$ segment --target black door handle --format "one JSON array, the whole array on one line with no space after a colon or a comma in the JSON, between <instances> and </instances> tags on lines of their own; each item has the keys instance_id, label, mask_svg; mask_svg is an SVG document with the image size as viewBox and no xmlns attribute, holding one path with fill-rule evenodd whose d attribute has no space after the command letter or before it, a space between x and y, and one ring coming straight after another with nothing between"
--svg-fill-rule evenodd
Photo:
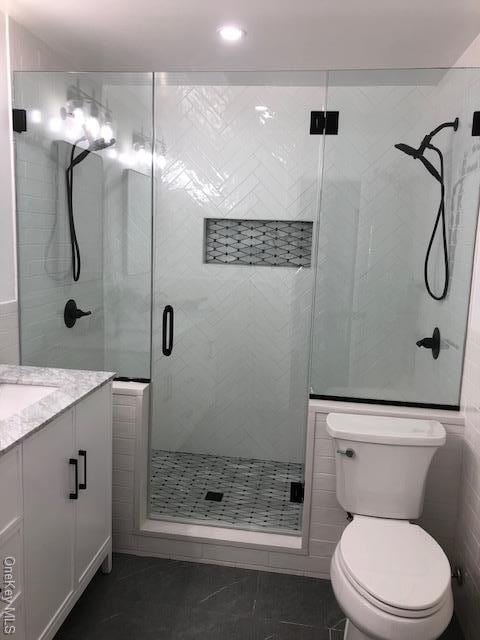
<instances>
[{"instance_id":1,"label":"black door handle","mask_svg":"<svg viewBox=\"0 0 480 640\"><path fill-rule=\"evenodd\" d=\"M67 301L64 310L64 320L65 324L68 328L72 328L75 324L77 320L82 317L91 315L93 313L90 311L84 311L78 308L75 300L71 299Z\"/></svg>"},{"instance_id":2,"label":"black door handle","mask_svg":"<svg viewBox=\"0 0 480 640\"><path fill-rule=\"evenodd\" d=\"M87 488L87 451L85 450L78 450L78 455L84 459L84 465L83 482L79 484L79 489L82 490L86 490Z\"/></svg>"},{"instance_id":3,"label":"black door handle","mask_svg":"<svg viewBox=\"0 0 480 640\"><path fill-rule=\"evenodd\" d=\"M162 351L163 355L170 356L172 352L173 348L174 332L174 311L172 305L166 305L163 312L162 325Z\"/></svg>"},{"instance_id":4,"label":"black door handle","mask_svg":"<svg viewBox=\"0 0 480 640\"><path fill-rule=\"evenodd\" d=\"M78 487L79 489L78 480L78 460L74 458L70 458L69 460L69 464L74 466L75 472L75 491L70 493L69 496L70 499L74 500L78 499Z\"/></svg>"}]
</instances>

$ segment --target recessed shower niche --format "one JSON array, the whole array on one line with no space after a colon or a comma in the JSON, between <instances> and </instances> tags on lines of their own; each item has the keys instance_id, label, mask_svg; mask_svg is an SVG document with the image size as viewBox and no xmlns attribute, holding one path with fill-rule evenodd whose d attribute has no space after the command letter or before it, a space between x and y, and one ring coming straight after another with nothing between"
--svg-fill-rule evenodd
<instances>
[{"instance_id":1,"label":"recessed shower niche","mask_svg":"<svg viewBox=\"0 0 480 640\"><path fill-rule=\"evenodd\" d=\"M205 262L210 263L236 264L260 266L301 267L310 267L311 263L312 239L312 232L313 222L307 221L259 220L238 220L206 218L205 223Z\"/></svg>"}]
</instances>

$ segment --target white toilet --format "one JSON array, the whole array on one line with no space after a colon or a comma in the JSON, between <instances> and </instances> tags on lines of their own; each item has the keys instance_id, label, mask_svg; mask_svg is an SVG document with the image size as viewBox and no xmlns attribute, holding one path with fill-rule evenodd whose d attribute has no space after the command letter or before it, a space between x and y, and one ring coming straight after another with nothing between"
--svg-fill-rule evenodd
<instances>
[{"instance_id":1,"label":"white toilet","mask_svg":"<svg viewBox=\"0 0 480 640\"><path fill-rule=\"evenodd\" d=\"M427 473L436 449L445 443L446 434L442 425L435 421L332 413L327 416L327 431L334 438L336 454L336 488L337 498L342 507L353 515L353 520L346 528L332 558L331 571L332 586L339 604L348 619L343 640L435 640L443 633L453 614L453 599L451 585L451 571L447 557L435 540L419 526L410 522L419 517L422 511Z\"/></svg>"}]
</instances>

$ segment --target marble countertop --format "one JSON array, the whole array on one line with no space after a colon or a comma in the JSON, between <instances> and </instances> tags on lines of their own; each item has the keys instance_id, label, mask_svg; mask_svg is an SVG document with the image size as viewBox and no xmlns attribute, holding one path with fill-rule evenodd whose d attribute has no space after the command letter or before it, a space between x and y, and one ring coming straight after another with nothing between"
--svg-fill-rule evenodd
<instances>
[{"instance_id":1,"label":"marble countertop","mask_svg":"<svg viewBox=\"0 0 480 640\"><path fill-rule=\"evenodd\" d=\"M80 400L113 379L115 374L111 372L77 370L10 365L0 365L0 384L19 384L49 386L54 388L53 392L0 422L0 456L67 410Z\"/></svg>"}]
</instances>

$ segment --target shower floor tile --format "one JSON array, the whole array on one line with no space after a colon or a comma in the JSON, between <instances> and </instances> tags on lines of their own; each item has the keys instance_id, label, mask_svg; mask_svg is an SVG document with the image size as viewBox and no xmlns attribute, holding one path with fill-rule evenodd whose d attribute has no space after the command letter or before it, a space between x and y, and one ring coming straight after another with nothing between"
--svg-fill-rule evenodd
<instances>
[{"instance_id":1,"label":"shower floor tile","mask_svg":"<svg viewBox=\"0 0 480 640\"><path fill-rule=\"evenodd\" d=\"M153 450L151 460L150 516L154 518L205 521L209 523L238 528L298 532L301 528L302 504L290 502L290 482L303 482L303 464L252 459ZM208 492L224 494L220 501L205 498Z\"/></svg>"}]
</instances>

